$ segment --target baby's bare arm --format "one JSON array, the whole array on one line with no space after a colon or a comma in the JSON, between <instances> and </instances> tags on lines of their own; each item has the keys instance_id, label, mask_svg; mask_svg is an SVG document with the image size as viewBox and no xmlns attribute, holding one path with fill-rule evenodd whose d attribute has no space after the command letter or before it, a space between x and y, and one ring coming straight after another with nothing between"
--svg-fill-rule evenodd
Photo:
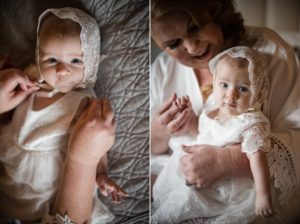
<instances>
[{"instance_id":1,"label":"baby's bare arm","mask_svg":"<svg viewBox=\"0 0 300 224\"><path fill-rule=\"evenodd\" d=\"M255 207L257 216L271 217L275 214L273 208L272 209L271 188L271 181L269 171L269 169L266 156L264 152L260 150L258 150L258 151L248 156L250 163L250 165L254 180L256 193L256 200Z\"/></svg>"}]
</instances>

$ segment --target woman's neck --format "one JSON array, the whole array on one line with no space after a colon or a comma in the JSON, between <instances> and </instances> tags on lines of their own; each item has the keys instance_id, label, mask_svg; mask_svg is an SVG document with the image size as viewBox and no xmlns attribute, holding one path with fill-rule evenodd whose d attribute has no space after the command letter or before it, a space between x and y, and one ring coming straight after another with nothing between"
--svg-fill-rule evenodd
<instances>
[{"instance_id":1,"label":"woman's neck","mask_svg":"<svg viewBox=\"0 0 300 224\"><path fill-rule=\"evenodd\" d=\"M200 68L198 69L194 69L194 71L196 75L198 82L199 86L212 85L212 76L208 68Z\"/></svg>"}]
</instances>

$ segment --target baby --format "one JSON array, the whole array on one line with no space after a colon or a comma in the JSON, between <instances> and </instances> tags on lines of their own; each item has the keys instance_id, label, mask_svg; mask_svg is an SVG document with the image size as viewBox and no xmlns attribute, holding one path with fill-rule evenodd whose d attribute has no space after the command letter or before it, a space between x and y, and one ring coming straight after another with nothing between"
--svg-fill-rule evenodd
<instances>
[{"instance_id":1,"label":"baby","mask_svg":"<svg viewBox=\"0 0 300 224\"><path fill-rule=\"evenodd\" d=\"M154 185L153 192L153 213L152 217L153 223L178 223L184 220L200 217L213 219L213 223L249 223L255 219L255 211L258 216L270 217L274 215L274 211L272 207L269 170L265 153L269 148L269 139L270 125L268 120L260 110L263 103L267 96L268 84L267 72L264 62L258 53L246 47L235 47L222 52L209 62L210 70L213 75L213 90L212 97L213 103L205 108L199 118L198 129L199 133L196 139L189 136L181 136L171 139L169 143L173 153L168 164L159 175ZM254 181L254 187L252 178L240 177L241 178L228 177L220 180L211 186L203 186L197 189L185 180L179 166L179 159L183 154L181 145L192 145L205 144L223 147L237 143L241 143L241 150L246 153L249 159ZM191 105L188 97L183 97L174 100L173 105L183 110Z\"/></svg>"},{"instance_id":2,"label":"baby","mask_svg":"<svg viewBox=\"0 0 300 224\"><path fill-rule=\"evenodd\" d=\"M11 122L1 130L0 139L0 151L1 157L0 161L3 168L3 174L0 180L1 213L8 217L25 221L40 221L48 212L53 202L61 176L62 167L68 145L68 139L74 124L87 103L87 98L95 97L92 88L96 82L100 53L100 35L97 23L92 17L80 10L73 8L63 8L59 9L49 9L42 13L38 20L36 58L40 90L34 93L15 109ZM99 161L96 181L102 194L106 196L110 194L114 202L119 202L120 198L127 195L118 185L108 178L106 171L106 156ZM113 216L103 203L95 196L93 213L91 217L91 222L107 222L112 220Z\"/></svg>"}]
</instances>

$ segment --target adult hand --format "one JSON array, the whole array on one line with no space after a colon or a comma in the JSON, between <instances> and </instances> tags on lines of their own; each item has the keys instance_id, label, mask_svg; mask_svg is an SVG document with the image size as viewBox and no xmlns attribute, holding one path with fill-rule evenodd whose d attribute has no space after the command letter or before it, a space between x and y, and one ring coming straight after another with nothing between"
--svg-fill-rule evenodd
<instances>
[{"instance_id":1,"label":"adult hand","mask_svg":"<svg viewBox=\"0 0 300 224\"><path fill-rule=\"evenodd\" d=\"M0 103L1 101L0 108L0 114L1 114L10 110L14 108L19 104L29 95L33 92L38 90L40 88L33 83L35 82L30 81L26 75L20 70L16 69L6 69L0 71Z\"/></svg>"},{"instance_id":2,"label":"adult hand","mask_svg":"<svg viewBox=\"0 0 300 224\"><path fill-rule=\"evenodd\" d=\"M207 187L214 183L220 179L227 176L234 176L243 175L241 176L251 175L249 164L249 162L246 155L241 152L239 144L224 148L208 145L183 146L184 151L188 154L180 158L180 162L181 168L187 181L192 184L199 188Z\"/></svg>"},{"instance_id":3,"label":"adult hand","mask_svg":"<svg viewBox=\"0 0 300 224\"><path fill-rule=\"evenodd\" d=\"M176 132L177 135L188 134L195 136L198 134L198 118L193 111L192 105L190 100L188 96L184 96L180 98L177 98L174 102L176 106L180 108L181 112L180 111L181 114L184 113L183 118L185 121L179 128Z\"/></svg>"},{"instance_id":4,"label":"adult hand","mask_svg":"<svg viewBox=\"0 0 300 224\"><path fill-rule=\"evenodd\" d=\"M114 142L115 138L115 129L116 127L113 112L111 108L110 103L106 98L102 100L94 100L90 105L83 113L75 125L72 133L70 137L68 151L67 153L70 159L83 164L90 166L97 166L98 162L102 157L112 146Z\"/></svg>"}]
</instances>

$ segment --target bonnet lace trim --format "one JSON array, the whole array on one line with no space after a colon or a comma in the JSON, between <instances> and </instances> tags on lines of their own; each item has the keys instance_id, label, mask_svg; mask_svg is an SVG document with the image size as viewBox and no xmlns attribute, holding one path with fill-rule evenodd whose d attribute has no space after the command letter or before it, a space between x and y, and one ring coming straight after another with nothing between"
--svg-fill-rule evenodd
<instances>
[{"instance_id":1,"label":"bonnet lace trim","mask_svg":"<svg viewBox=\"0 0 300 224\"><path fill-rule=\"evenodd\" d=\"M48 9L41 14L39 18L37 32L37 48L36 46L37 64L39 70L39 62L38 58L39 52L39 39L38 34L40 27L41 22L47 14L52 13L58 17L62 19L70 19L78 23L81 27L81 31L80 36L82 47L83 53L84 75L82 82L76 87L80 87L85 88L90 87L94 87L95 82L97 77L98 66L100 61L100 33L98 25L96 20L92 17L86 13L78 9L69 7L53 9Z\"/></svg>"}]
</instances>

